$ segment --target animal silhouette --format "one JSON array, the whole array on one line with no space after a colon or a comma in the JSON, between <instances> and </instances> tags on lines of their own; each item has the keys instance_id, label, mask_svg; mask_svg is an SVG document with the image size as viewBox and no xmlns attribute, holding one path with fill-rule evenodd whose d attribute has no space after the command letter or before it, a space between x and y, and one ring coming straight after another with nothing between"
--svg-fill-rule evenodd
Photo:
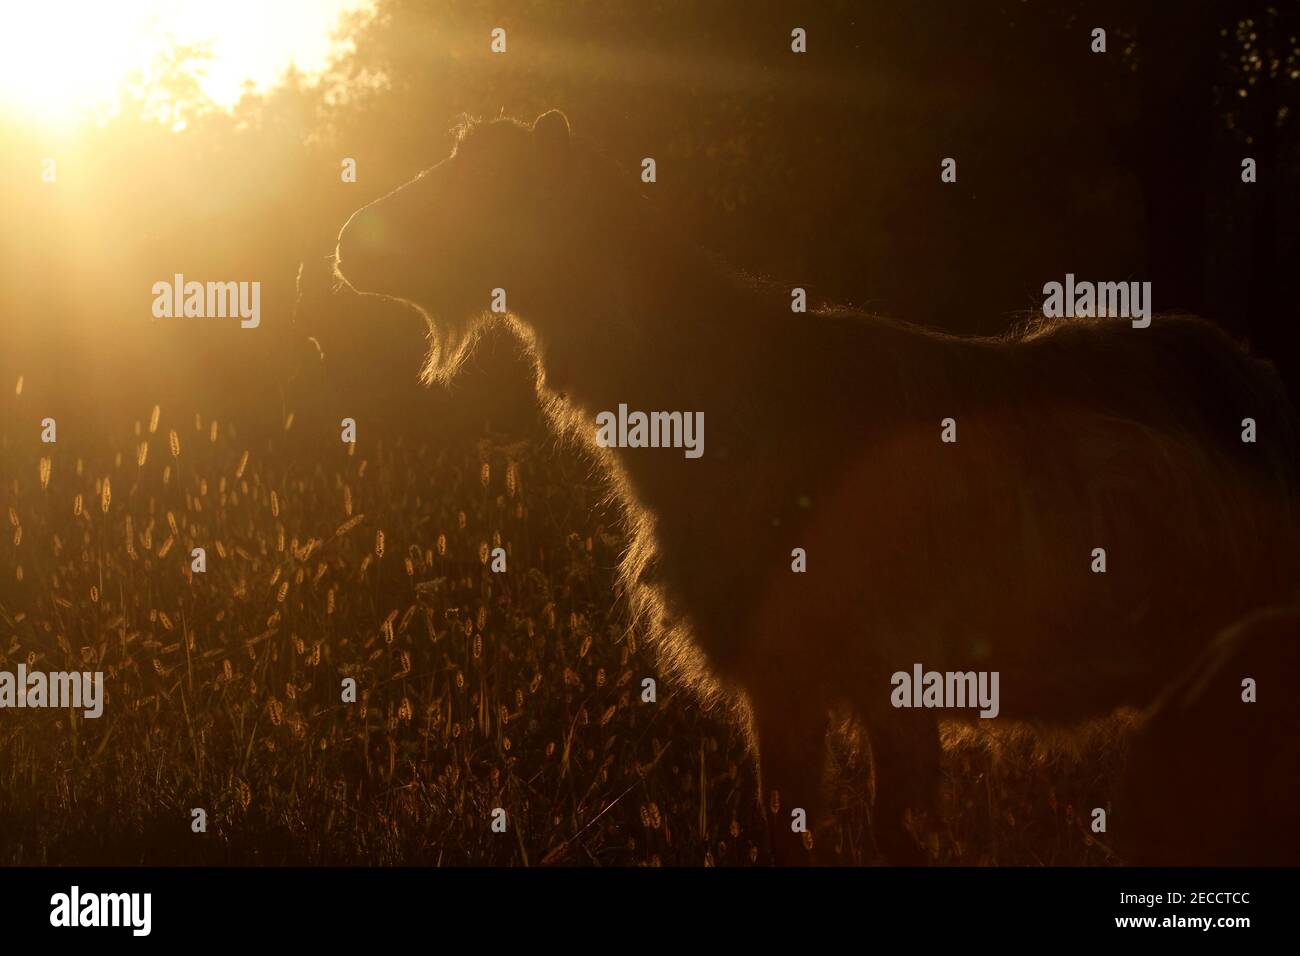
<instances>
[{"instance_id":1,"label":"animal silhouette","mask_svg":"<svg viewBox=\"0 0 1300 956\"><path fill-rule=\"evenodd\" d=\"M356 290L412 302L429 320L428 382L449 382L487 321L505 322L535 362L538 394L557 433L573 437L602 465L625 509L630 543L620 573L636 621L655 637L666 672L708 701L728 701L752 735L774 854L783 864L819 860L828 709L847 703L868 731L875 782L874 830L879 848L894 862L921 860L906 820L933 813L941 752L935 709L894 707L890 675L913 669L1000 674L1001 716L1063 722L1150 700L1212 634L1294 582L1295 457L1291 409L1271 369L1205 321L1158 314L1148 328L1105 319L1037 320L1003 337L965 339L835 306L793 313L791 289L737 275L697 247L638 188L638 178L571 135L567 118L552 110L528 125L507 119L464 124L451 157L352 215L339 236L336 271ZM706 451L694 460L675 447L604 447L596 442L596 417L620 408L704 414ZM1252 419L1257 440L1243 441L1243 419Z\"/></svg>"}]
</instances>

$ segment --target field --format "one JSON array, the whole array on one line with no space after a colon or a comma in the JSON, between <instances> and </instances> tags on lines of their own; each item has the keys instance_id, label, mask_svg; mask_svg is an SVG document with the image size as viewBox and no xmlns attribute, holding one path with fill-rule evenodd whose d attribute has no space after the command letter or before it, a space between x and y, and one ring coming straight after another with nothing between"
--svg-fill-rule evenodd
<instances>
[{"instance_id":1,"label":"field","mask_svg":"<svg viewBox=\"0 0 1300 956\"><path fill-rule=\"evenodd\" d=\"M32 709L0 711L0 864L759 865L768 863L752 759L721 713L705 713L656 671L653 651L629 631L612 575L623 541L591 464L544 438L343 444L323 430L317 441L289 416L279 437L244 441L233 424L152 408L106 441L118 451L83 459L70 438L48 446L10 427L0 442L0 669L104 671L108 693L103 717ZM1124 742L1122 718L1063 737L1013 727L986 734L955 726L945 730L945 820L923 830L933 863L948 864L1103 864L1121 862L1088 827L1092 807L1110 807ZM847 727L833 749L838 828L819 835L819 852L843 863L878 863L870 836L868 759ZM497 545L508 551L508 571L494 574L485 559ZM357 703L342 703L342 681L356 679ZM206 549L206 572L190 570L195 547ZM206 810L206 833L191 829L194 808ZM656 702L641 700L646 677L657 680ZM505 833L490 828L495 808L506 810Z\"/></svg>"}]
</instances>

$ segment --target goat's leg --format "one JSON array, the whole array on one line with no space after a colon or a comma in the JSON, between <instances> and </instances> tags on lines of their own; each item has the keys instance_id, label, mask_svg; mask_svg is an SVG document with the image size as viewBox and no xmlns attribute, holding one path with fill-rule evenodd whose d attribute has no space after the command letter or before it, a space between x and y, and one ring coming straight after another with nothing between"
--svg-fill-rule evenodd
<instances>
[{"instance_id":1,"label":"goat's leg","mask_svg":"<svg viewBox=\"0 0 1300 956\"><path fill-rule=\"evenodd\" d=\"M925 711L902 712L890 708L878 709L870 716L867 729L871 750L875 794L872 821L877 846L890 863L905 865L924 865L927 857L908 830L905 820L909 810L919 819L937 824L941 749L937 720L933 714Z\"/></svg>"},{"instance_id":2,"label":"goat's leg","mask_svg":"<svg viewBox=\"0 0 1300 956\"><path fill-rule=\"evenodd\" d=\"M768 827L769 840L775 862L779 865L811 865L814 861L815 843L811 837L825 822L824 778L828 713L818 696L806 697L789 693L794 687L781 688L768 681L759 692L750 694L759 765L759 799ZM807 833L795 831L796 810L802 810Z\"/></svg>"}]
</instances>

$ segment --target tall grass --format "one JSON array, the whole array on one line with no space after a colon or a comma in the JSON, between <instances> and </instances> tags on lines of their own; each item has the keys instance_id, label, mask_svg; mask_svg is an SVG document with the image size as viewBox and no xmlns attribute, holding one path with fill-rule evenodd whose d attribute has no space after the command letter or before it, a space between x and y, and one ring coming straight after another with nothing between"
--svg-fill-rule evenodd
<instances>
[{"instance_id":1,"label":"tall grass","mask_svg":"<svg viewBox=\"0 0 1300 956\"><path fill-rule=\"evenodd\" d=\"M175 420L156 407L101 460L82 460L70 439L51 446L7 437L0 466L0 510L11 526L0 538L0 669L104 670L108 697L102 719L48 710L0 710L0 862L15 864L475 864L745 865L767 862L753 766L737 733L659 677L651 654L628 629L612 573L624 543L588 464L553 446L485 441L434 447L401 439L347 447L325 435L311 456L287 451L287 437L249 447L229 421ZM1058 745L1022 730L991 735L952 728L946 736L946 818L922 833L937 863L1095 863L1114 859L1086 826L1092 806L1107 806L1123 741L1113 725ZM871 863L868 762L850 731L834 747L838 826L818 836L821 852L840 862ZM490 572L490 551L508 550L507 573ZM207 572L192 572L192 548L206 548ZM642 702L643 679L657 680L657 702ZM357 703L342 701L344 678L356 680ZM206 810L207 832L192 832L194 808ZM495 808L507 811L505 834L490 828Z\"/></svg>"}]
</instances>

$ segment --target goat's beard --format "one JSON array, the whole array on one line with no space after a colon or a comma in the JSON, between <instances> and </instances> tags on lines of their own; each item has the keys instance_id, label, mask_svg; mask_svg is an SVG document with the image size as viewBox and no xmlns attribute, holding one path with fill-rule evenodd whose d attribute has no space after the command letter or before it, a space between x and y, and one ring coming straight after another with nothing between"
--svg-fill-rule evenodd
<instances>
[{"instance_id":1,"label":"goat's beard","mask_svg":"<svg viewBox=\"0 0 1300 956\"><path fill-rule=\"evenodd\" d=\"M421 374L421 381L427 385L448 386L472 350L486 323L483 316L476 316L468 320L450 321L444 318L432 316L429 311L415 303L410 303L422 314L428 327L429 350Z\"/></svg>"}]
</instances>

